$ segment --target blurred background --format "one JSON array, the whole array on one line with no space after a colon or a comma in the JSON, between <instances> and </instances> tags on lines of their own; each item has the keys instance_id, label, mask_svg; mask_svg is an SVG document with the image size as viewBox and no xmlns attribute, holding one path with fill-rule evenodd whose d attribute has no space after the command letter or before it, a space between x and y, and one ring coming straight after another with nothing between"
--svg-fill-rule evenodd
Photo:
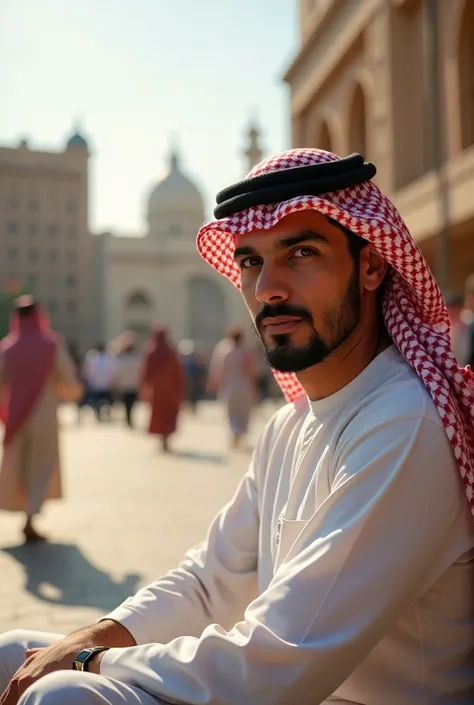
<instances>
[{"instance_id":1,"label":"blurred background","mask_svg":"<svg viewBox=\"0 0 474 705\"><path fill-rule=\"evenodd\" d=\"M237 440L248 431L249 451L269 415L283 400L267 368L239 294L200 259L195 244L197 229L212 216L215 193L243 177L261 158L291 147L320 147L344 156L357 151L377 165L376 182L395 202L449 300L453 322L473 326L474 317L474 203L474 0L134 0L0 0L0 338L8 332L11 307L21 293L32 293L43 305L53 328L64 336L87 394L77 408L67 404L59 411L67 500L46 509L45 520L56 542L17 546L18 520L1 514L0 593L0 630L19 625L68 631L114 606L138 586L173 565L188 545L201 538L213 513L229 498L249 459L229 452L222 408L213 401L219 390L206 382L215 352L240 335L253 359L253 379L258 389L248 430L250 407L245 403L229 426ZM187 407L169 453L162 454L145 433L147 407L140 403L132 425L128 404L137 401L139 352L157 322L164 326L187 375ZM115 357L122 355L122 363L123 397L115 395ZM103 419L97 399L110 407ZM124 399L127 424L123 412L114 401ZM98 375L109 377L99 389Z\"/></svg>"},{"instance_id":2,"label":"blurred background","mask_svg":"<svg viewBox=\"0 0 474 705\"><path fill-rule=\"evenodd\" d=\"M0 59L4 68L0 77L0 289L2 293L0 326L5 330L10 298L25 290L34 292L45 306L54 327L84 353L99 340L110 340L130 328L143 340L155 320L166 323L176 341L189 337L208 352L231 322L249 326L240 298L202 262L195 249L195 232L211 215L216 191L241 178L262 157L292 146L322 147L344 155L358 150L378 166L377 183L393 198L444 290L462 292L465 279L474 269L473 225L474 209L474 3L469 0L303 0L216 0L195 1L137 0L133 7L124 1L0 0Z\"/></svg>"}]
</instances>

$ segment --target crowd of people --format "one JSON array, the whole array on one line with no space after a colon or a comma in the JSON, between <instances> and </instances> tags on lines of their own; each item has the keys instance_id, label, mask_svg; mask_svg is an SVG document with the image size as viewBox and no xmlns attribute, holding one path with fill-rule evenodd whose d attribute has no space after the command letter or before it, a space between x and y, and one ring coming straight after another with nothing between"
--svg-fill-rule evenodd
<instances>
[{"instance_id":1,"label":"crowd of people","mask_svg":"<svg viewBox=\"0 0 474 705\"><path fill-rule=\"evenodd\" d=\"M185 339L174 347L165 328L157 325L142 350L138 348L135 335L128 330L108 345L98 344L81 358L73 348L70 353L75 362L77 375L84 390L78 402L79 420L82 409L90 406L98 421L111 418L112 407L117 404L123 404L126 425L133 427L133 411L137 400L149 402L151 407L150 433L162 436L164 451L169 450L168 439L176 429L176 420L184 401L188 404L192 414L196 414L200 402L207 398L218 398L226 407L231 436L231 446L236 447L247 432L252 407L269 395L263 379L269 376L259 370L257 354L246 343L243 331L235 326L231 328L224 339L218 343L208 361L192 340Z\"/></svg>"},{"instance_id":2,"label":"crowd of people","mask_svg":"<svg viewBox=\"0 0 474 705\"><path fill-rule=\"evenodd\" d=\"M19 298L13 314L10 333L0 344L0 417L5 427L3 456L0 468L0 510L23 511L26 516L23 532L27 541L43 540L33 523L45 500L62 497L57 410L62 400L77 404L79 421L85 407L90 407L99 422L111 419L114 405L123 405L125 424L134 428L134 408L139 399L150 406L148 433L159 438L163 452L170 452L170 438L176 432L180 412L186 402L195 415L200 401L207 397L218 398L226 407L231 436L231 447L236 448L248 431L251 409L259 400L258 372L255 355L245 344L243 332L235 327L217 346L208 365L191 340L184 340L175 348L165 327L156 326L141 350L134 334L128 330L108 345L98 344L82 358L74 348L68 349L61 337L52 330L41 306L29 296Z\"/></svg>"}]
</instances>

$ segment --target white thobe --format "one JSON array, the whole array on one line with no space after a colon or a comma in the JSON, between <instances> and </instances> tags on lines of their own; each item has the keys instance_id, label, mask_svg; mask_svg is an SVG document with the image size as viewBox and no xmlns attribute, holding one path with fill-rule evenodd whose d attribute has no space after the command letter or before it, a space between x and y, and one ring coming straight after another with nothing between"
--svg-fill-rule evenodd
<instances>
[{"instance_id":1,"label":"white thobe","mask_svg":"<svg viewBox=\"0 0 474 705\"><path fill-rule=\"evenodd\" d=\"M289 405L277 412L262 435L251 464L232 501L216 518L203 545L190 551L179 568L144 589L107 616L126 626L137 642L137 647L108 650L102 661L101 674L138 687L167 702L210 705L268 705L276 703L318 704L328 702L374 705L466 705L474 700L474 669L472 659L474 640L474 525L451 448L436 409L424 387L393 346L377 357L354 381L330 397L309 404Z\"/></svg>"},{"instance_id":2,"label":"white thobe","mask_svg":"<svg viewBox=\"0 0 474 705\"><path fill-rule=\"evenodd\" d=\"M205 542L188 553L179 568L143 589L107 616L123 624L136 639L136 647L109 649L102 658L101 675L60 673L44 677L27 693L21 705L152 703L181 703L207 705L409 705L467 705L474 702L474 525L450 445L434 404L420 381L393 347L378 356L357 378L337 393L321 401L283 407L268 424L234 498L213 522ZM16 652L9 642L3 647L12 665ZM20 635L17 641L33 643L33 635Z\"/></svg>"}]
</instances>

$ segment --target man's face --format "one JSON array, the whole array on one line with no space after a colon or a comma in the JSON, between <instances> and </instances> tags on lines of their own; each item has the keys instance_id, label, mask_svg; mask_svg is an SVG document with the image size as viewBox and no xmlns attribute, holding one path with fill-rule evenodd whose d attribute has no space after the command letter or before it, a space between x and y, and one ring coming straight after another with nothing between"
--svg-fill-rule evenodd
<instances>
[{"instance_id":1,"label":"man's face","mask_svg":"<svg viewBox=\"0 0 474 705\"><path fill-rule=\"evenodd\" d=\"M236 241L235 258L241 271L242 293L266 352L267 361L274 369L284 372L298 372L322 362L348 338L358 324L361 311L361 295L359 281L359 266L355 264L349 250L347 237L338 227L330 223L326 217L314 211L306 211L285 217L274 229L238 236Z\"/></svg>"}]
</instances>

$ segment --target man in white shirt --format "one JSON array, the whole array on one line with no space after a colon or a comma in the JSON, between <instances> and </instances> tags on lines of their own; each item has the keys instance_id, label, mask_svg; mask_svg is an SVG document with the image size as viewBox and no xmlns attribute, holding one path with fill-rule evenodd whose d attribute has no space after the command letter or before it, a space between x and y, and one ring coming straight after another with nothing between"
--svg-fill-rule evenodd
<instances>
[{"instance_id":1,"label":"man in white shirt","mask_svg":"<svg viewBox=\"0 0 474 705\"><path fill-rule=\"evenodd\" d=\"M261 437L248 470L231 501L215 519L203 544L190 550L178 568L141 590L97 624L66 637L15 631L3 636L0 648L0 687L6 688L0 705L94 705L178 703L216 705L319 705L465 705L474 702L474 557L472 425L473 375L459 368L451 351L447 311L438 286L395 208L371 181L376 169L358 156L341 160L327 151L293 150L260 163L244 181L217 195L216 220L200 229L197 248L208 262L240 287L277 377L290 403L275 414Z\"/></svg>"},{"instance_id":2,"label":"man in white shirt","mask_svg":"<svg viewBox=\"0 0 474 705\"><path fill-rule=\"evenodd\" d=\"M92 350L87 353L84 366L84 375L91 393L94 411L98 420L102 420L102 413L105 406L109 416L113 402L113 385L116 372L116 363L115 356L108 352L104 344L99 344Z\"/></svg>"}]
</instances>

